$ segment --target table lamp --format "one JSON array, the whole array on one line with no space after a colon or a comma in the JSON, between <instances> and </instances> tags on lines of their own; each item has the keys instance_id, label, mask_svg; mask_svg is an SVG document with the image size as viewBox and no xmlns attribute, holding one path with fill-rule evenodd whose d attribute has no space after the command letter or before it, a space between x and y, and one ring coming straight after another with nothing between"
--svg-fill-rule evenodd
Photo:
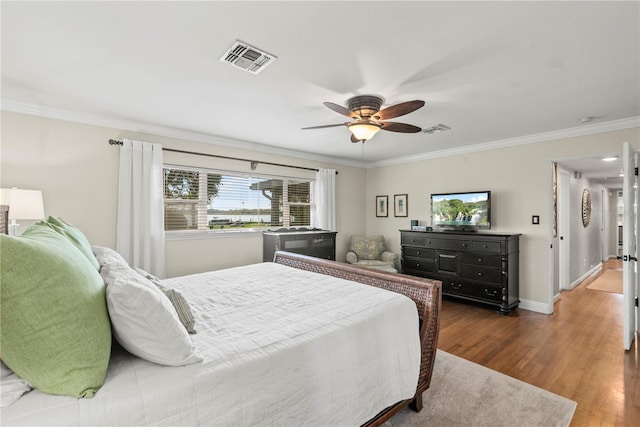
<instances>
[{"instance_id":1,"label":"table lamp","mask_svg":"<svg viewBox=\"0 0 640 427\"><path fill-rule=\"evenodd\" d=\"M9 228L9 235L13 236L17 236L17 229L19 225L15 220L40 220L45 218L43 204L42 192L39 190L33 190L19 189L15 187L8 189L0 189L0 204L9 206L8 218L10 221Z\"/></svg>"}]
</instances>

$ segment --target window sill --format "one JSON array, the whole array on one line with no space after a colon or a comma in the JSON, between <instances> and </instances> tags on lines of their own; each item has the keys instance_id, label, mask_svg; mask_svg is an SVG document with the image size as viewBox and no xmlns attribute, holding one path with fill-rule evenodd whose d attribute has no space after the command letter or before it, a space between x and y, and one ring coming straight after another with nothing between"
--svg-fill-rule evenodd
<instances>
[{"instance_id":1,"label":"window sill","mask_svg":"<svg viewBox=\"0 0 640 427\"><path fill-rule=\"evenodd\" d=\"M260 229L252 229L250 230L227 230L223 231L217 230L194 230L174 231L164 232L165 240L186 240L207 239L230 238L255 237L262 234L264 230Z\"/></svg>"}]
</instances>

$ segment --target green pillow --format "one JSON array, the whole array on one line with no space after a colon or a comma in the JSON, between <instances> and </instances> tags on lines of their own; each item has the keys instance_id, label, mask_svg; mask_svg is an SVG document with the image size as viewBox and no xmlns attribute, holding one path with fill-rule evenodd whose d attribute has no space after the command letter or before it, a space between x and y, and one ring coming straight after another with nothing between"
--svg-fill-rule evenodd
<instances>
[{"instance_id":1,"label":"green pillow","mask_svg":"<svg viewBox=\"0 0 640 427\"><path fill-rule=\"evenodd\" d=\"M49 216L46 222L57 232L63 235L72 243L86 256L97 271L99 271L100 267L92 251L91 244L83 233L77 228L59 218Z\"/></svg>"},{"instance_id":2,"label":"green pillow","mask_svg":"<svg viewBox=\"0 0 640 427\"><path fill-rule=\"evenodd\" d=\"M106 305L105 286L99 274L83 254L65 237L43 223L37 223L26 230L21 237L0 236L1 266L1 335L0 356L4 363L20 377L43 392L78 397L92 397L104 381L110 356L111 342L111 329Z\"/></svg>"}]
</instances>

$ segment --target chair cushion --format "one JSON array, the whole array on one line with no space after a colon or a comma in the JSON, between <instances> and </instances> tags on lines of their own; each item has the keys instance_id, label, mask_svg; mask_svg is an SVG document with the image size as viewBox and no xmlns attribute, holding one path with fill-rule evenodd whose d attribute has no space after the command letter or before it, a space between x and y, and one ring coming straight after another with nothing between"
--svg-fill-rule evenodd
<instances>
[{"instance_id":1,"label":"chair cushion","mask_svg":"<svg viewBox=\"0 0 640 427\"><path fill-rule=\"evenodd\" d=\"M385 248L384 236L380 235L366 237L364 236L352 236L351 238L349 250L357 254L358 260L373 260L380 259L380 257Z\"/></svg>"}]
</instances>

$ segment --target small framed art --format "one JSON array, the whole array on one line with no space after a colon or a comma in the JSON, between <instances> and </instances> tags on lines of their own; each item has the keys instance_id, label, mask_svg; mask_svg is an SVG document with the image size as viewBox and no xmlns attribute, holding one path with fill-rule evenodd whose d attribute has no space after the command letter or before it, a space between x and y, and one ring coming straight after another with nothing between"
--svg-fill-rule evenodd
<instances>
[{"instance_id":1,"label":"small framed art","mask_svg":"<svg viewBox=\"0 0 640 427\"><path fill-rule=\"evenodd\" d=\"M376 196L376 217L388 217L388 196L384 195L385 196Z\"/></svg>"},{"instance_id":2,"label":"small framed art","mask_svg":"<svg viewBox=\"0 0 640 427\"><path fill-rule=\"evenodd\" d=\"M408 194L398 194L394 196L394 217L408 217Z\"/></svg>"}]
</instances>

